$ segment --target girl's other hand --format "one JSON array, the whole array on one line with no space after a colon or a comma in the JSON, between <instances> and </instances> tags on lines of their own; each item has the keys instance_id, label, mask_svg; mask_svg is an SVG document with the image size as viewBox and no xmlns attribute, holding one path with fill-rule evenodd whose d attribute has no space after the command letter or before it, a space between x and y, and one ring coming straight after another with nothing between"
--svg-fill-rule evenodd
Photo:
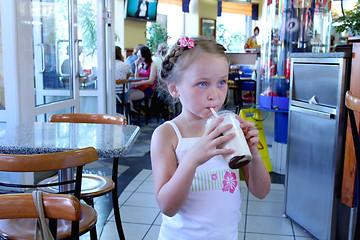
<instances>
[{"instance_id":1,"label":"girl's other hand","mask_svg":"<svg viewBox=\"0 0 360 240\"><path fill-rule=\"evenodd\" d=\"M239 121L240 123L240 127L243 129L244 135L246 139L249 146L250 150L252 154L257 150L257 146L259 142L259 137L258 139L259 131L255 128L255 124L251 122L243 120L240 116L237 115L236 117Z\"/></svg>"},{"instance_id":2,"label":"girl's other hand","mask_svg":"<svg viewBox=\"0 0 360 240\"><path fill-rule=\"evenodd\" d=\"M235 151L232 149L221 149L217 147L219 145L232 139L236 135L233 133L225 135L222 134L232 128L232 124L227 124L223 126L218 127L220 123L225 119L219 118L213 121L205 130L204 135L188 150L186 154L189 158L189 160L198 166L204 163L216 155L229 154L233 153Z\"/></svg>"}]
</instances>

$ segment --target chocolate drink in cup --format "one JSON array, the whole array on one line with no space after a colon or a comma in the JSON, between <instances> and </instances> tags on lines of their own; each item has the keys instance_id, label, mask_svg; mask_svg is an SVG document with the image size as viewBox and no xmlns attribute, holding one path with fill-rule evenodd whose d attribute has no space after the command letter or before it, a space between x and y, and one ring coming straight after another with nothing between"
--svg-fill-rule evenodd
<instances>
[{"instance_id":1,"label":"chocolate drink in cup","mask_svg":"<svg viewBox=\"0 0 360 240\"><path fill-rule=\"evenodd\" d=\"M228 163L230 168L235 169L241 168L246 165L250 162L252 158L251 153L242 129L240 127L240 122L236 118L234 112L224 110L219 112L215 115L208 119L207 124L208 126L212 120L219 117L224 117L224 121L219 124L219 126L228 125L226 124L231 124L234 126L230 129L222 134L226 135L231 133L235 133L235 137L224 143L218 146L221 148L226 149L232 149L235 151L231 154L223 155L225 159Z\"/></svg>"}]
</instances>

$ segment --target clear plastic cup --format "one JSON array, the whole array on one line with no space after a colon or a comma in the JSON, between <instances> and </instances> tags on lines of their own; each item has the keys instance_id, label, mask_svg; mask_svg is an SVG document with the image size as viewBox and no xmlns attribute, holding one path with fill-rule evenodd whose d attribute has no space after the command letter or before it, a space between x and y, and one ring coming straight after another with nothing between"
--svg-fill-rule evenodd
<instances>
[{"instance_id":1,"label":"clear plastic cup","mask_svg":"<svg viewBox=\"0 0 360 240\"><path fill-rule=\"evenodd\" d=\"M235 169L241 168L246 165L250 162L252 158L251 153L242 129L240 127L240 122L236 118L234 113L230 111L224 110L217 113L219 117L224 117L224 121L219 124L219 127L224 125L231 124L234 126L230 129L222 134L226 135L231 133L235 133L235 137L224 143L218 146L219 148L226 149L232 149L235 151L231 154L223 155L225 159L228 163L230 168ZM207 128L210 125L211 121L218 117L214 115L209 118L206 124Z\"/></svg>"}]
</instances>

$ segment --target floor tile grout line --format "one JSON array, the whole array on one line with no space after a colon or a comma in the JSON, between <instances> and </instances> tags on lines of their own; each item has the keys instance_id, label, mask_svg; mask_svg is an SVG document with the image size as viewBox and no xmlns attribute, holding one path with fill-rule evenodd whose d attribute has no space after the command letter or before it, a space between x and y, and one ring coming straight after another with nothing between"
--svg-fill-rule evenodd
<instances>
[{"instance_id":1,"label":"floor tile grout line","mask_svg":"<svg viewBox=\"0 0 360 240\"><path fill-rule=\"evenodd\" d=\"M154 227L154 222L155 224L156 220L161 213L161 211L159 211L159 212L152 223L151 224L149 228L142 239L143 240L144 240L152 227L153 225Z\"/></svg>"},{"instance_id":2,"label":"floor tile grout line","mask_svg":"<svg viewBox=\"0 0 360 240\"><path fill-rule=\"evenodd\" d=\"M246 206L246 214L245 219L244 234L244 240L246 240L247 226L248 211L249 195L249 190L247 187L247 191Z\"/></svg>"}]
</instances>

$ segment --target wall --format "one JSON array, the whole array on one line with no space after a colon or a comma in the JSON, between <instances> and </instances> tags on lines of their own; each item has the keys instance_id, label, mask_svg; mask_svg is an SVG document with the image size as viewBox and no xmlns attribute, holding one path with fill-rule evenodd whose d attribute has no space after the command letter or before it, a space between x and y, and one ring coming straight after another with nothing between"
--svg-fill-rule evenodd
<instances>
[{"instance_id":1,"label":"wall","mask_svg":"<svg viewBox=\"0 0 360 240\"><path fill-rule=\"evenodd\" d=\"M199 12L198 10L199 18L199 22L201 18L216 19L217 15L217 1L201 0L199 2ZM200 32L199 33L200 35Z\"/></svg>"},{"instance_id":2,"label":"wall","mask_svg":"<svg viewBox=\"0 0 360 240\"><path fill-rule=\"evenodd\" d=\"M126 20L125 18L124 25L124 48L134 48L138 43L146 44L146 22L131 20Z\"/></svg>"},{"instance_id":3,"label":"wall","mask_svg":"<svg viewBox=\"0 0 360 240\"><path fill-rule=\"evenodd\" d=\"M198 35L202 34L201 33L201 19L203 18L212 19L216 20L217 16L217 1L201 0L199 0L199 4L198 19L199 24L198 29Z\"/></svg>"},{"instance_id":4,"label":"wall","mask_svg":"<svg viewBox=\"0 0 360 240\"><path fill-rule=\"evenodd\" d=\"M116 0L115 3L114 15L115 19L115 32L118 36L120 38L120 42L117 43L123 50L127 48L128 49L133 49L138 43L146 44L146 22L132 20L128 20L124 19L124 0Z\"/></svg>"}]
</instances>

